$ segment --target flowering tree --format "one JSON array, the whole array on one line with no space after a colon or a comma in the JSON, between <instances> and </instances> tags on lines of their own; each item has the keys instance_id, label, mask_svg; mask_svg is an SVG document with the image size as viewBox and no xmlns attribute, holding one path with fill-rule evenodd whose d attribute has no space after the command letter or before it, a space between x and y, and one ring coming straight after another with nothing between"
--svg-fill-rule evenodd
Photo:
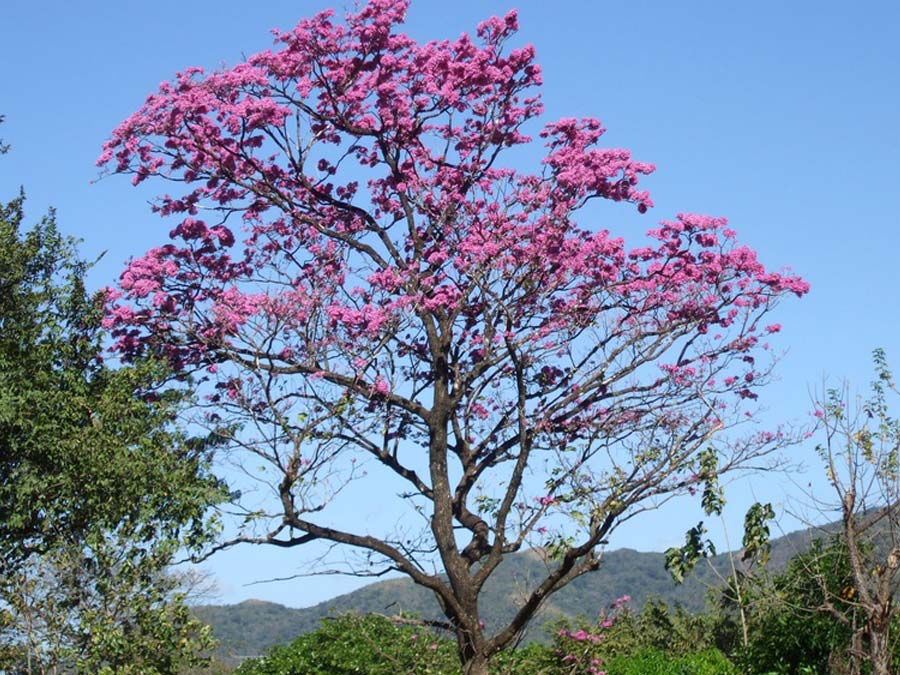
<instances>
[{"instance_id":1,"label":"flowering tree","mask_svg":"<svg viewBox=\"0 0 900 675\"><path fill-rule=\"evenodd\" d=\"M716 461L696 461L717 432L739 421L771 370L763 337L780 329L763 319L781 297L808 291L801 278L767 271L720 218L682 214L649 232L650 245L629 249L620 237L576 223L580 211L594 198L628 203L644 213L653 202L636 184L653 166L633 160L628 151L597 146L604 129L596 119L561 119L539 131L546 153L538 173L523 173L502 163L506 149L533 142L526 132L541 111L533 48L507 46L518 27L515 13L483 22L474 37L419 44L396 30L407 10L407 2L372 0L341 24L327 11L275 35L278 47L218 73L186 69L113 132L98 163L141 182L152 178L169 180L178 192L161 196L154 209L178 220L168 243L131 262L109 297L108 321L124 354L163 354L181 373L204 373L214 384L206 415L255 466L266 465L276 504L255 503L247 529L235 540L293 546L324 540L364 552L362 574L398 570L434 592L455 634L466 674L485 673L489 657L511 643L550 594L599 565L601 547L618 524L778 446L778 435L758 435L715 445ZM373 532L329 515L340 491L367 471L394 477L402 499L426 518L422 533ZM536 544L549 553L548 575L529 590L509 625L486 628L479 618L479 593L506 555Z\"/></svg>"}]
</instances>

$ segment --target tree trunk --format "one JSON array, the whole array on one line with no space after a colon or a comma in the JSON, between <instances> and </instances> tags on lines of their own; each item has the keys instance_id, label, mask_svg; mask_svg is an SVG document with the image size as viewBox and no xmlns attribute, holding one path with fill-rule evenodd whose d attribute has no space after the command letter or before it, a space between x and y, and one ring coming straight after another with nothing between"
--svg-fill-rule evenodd
<instances>
[{"instance_id":1,"label":"tree trunk","mask_svg":"<svg viewBox=\"0 0 900 675\"><path fill-rule=\"evenodd\" d=\"M485 653L484 642L480 633L479 622L471 617L477 617L477 613L473 612L469 617L469 625L476 629L466 629L464 624L458 624L456 634L458 654L463 675L488 675L488 659Z\"/></svg>"},{"instance_id":2,"label":"tree trunk","mask_svg":"<svg viewBox=\"0 0 900 675\"><path fill-rule=\"evenodd\" d=\"M463 675L488 675L488 659L480 654L474 654L468 660L463 662Z\"/></svg>"},{"instance_id":3,"label":"tree trunk","mask_svg":"<svg viewBox=\"0 0 900 675\"><path fill-rule=\"evenodd\" d=\"M892 675L891 665L892 657L889 641L885 633L873 631L870 634L870 653L873 675Z\"/></svg>"},{"instance_id":4,"label":"tree trunk","mask_svg":"<svg viewBox=\"0 0 900 675\"><path fill-rule=\"evenodd\" d=\"M857 619L856 614L854 611L853 622L853 630L851 638L851 644L849 652L849 666L848 675L860 675L861 671L860 661L864 659L863 638L863 630L857 626Z\"/></svg>"}]
</instances>

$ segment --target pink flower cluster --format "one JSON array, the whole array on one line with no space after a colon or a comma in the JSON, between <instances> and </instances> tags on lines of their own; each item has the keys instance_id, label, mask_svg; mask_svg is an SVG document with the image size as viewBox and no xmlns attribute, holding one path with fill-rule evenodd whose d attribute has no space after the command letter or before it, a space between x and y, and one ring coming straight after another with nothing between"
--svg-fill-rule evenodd
<instances>
[{"instance_id":1,"label":"pink flower cluster","mask_svg":"<svg viewBox=\"0 0 900 675\"><path fill-rule=\"evenodd\" d=\"M566 629L559 629L558 636L577 641L584 641L599 642L603 640L603 635L590 633L582 629L573 632Z\"/></svg>"}]
</instances>

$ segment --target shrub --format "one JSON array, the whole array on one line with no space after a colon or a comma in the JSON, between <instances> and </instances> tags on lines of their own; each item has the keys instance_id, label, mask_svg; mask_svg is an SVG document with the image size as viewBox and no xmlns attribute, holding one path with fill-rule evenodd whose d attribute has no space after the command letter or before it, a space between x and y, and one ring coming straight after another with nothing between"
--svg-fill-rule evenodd
<instances>
[{"instance_id":1,"label":"shrub","mask_svg":"<svg viewBox=\"0 0 900 675\"><path fill-rule=\"evenodd\" d=\"M387 617L373 615L365 616L348 614L325 620L319 629L301 636L288 645L275 647L265 656L245 661L236 671L236 675L403 675L410 673L425 675L458 675L458 662L454 643L425 628L408 625L399 625Z\"/></svg>"},{"instance_id":2,"label":"shrub","mask_svg":"<svg viewBox=\"0 0 900 675\"><path fill-rule=\"evenodd\" d=\"M606 665L606 675L737 675L740 671L718 649L709 649L678 657L672 657L657 649L646 649L632 655L621 655L611 658Z\"/></svg>"}]
</instances>

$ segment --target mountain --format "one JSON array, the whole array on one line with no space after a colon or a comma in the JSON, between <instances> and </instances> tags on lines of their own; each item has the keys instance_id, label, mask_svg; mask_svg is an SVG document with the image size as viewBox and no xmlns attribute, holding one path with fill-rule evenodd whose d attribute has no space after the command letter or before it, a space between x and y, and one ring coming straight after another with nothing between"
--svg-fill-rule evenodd
<instances>
[{"instance_id":1,"label":"mountain","mask_svg":"<svg viewBox=\"0 0 900 675\"><path fill-rule=\"evenodd\" d=\"M265 601L249 600L236 605L202 605L194 608L196 615L211 626L218 640L222 657L238 659L260 654L273 645L287 643L300 634L314 630L323 618L344 612L395 614L401 612L417 614L424 618L443 618L431 593L406 579L392 579L375 583L310 607L296 609ZM702 564L680 584L676 584L664 568L664 553L621 549L605 552L600 569L580 577L550 598L534 621L526 640L545 639L547 624L562 616L592 616L622 595L631 595L633 607L640 608L649 598L661 598L671 605L679 604L690 610L700 610L704 608L711 589L719 588L730 571L730 554L719 555ZM512 617L516 599L542 578L545 564L539 552L532 550L508 556L486 585L480 602L487 627L498 626ZM823 530L807 529L773 539L769 567L775 571L782 569L793 555L807 548L813 539L823 534Z\"/></svg>"}]
</instances>

